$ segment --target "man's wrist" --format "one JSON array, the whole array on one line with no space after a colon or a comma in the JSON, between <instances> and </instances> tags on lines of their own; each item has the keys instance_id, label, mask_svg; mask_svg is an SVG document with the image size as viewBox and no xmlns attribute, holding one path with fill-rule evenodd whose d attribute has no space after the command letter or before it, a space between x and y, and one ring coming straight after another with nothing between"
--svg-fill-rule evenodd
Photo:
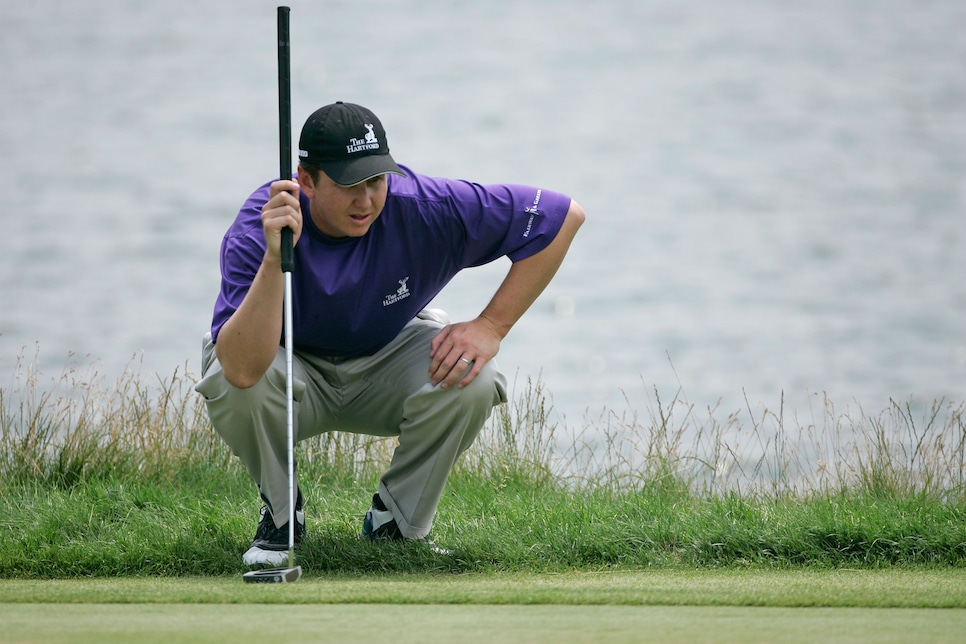
<instances>
[{"instance_id":1,"label":"man's wrist","mask_svg":"<svg viewBox=\"0 0 966 644\"><path fill-rule=\"evenodd\" d=\"M511 324L502 324L498 322L485 312L479 315L479 319L487 324L501 339L505 338L512 326Z\"/></svg>"},{"instance_id":2,"label":"man's wrist","mask_svg":"<svg viewBox=\"0 0 966 644\"><path fill-rule=\"evenodd\" d=\"M280 271L281 263L281 258L280 254L273 254L270 250L266 250L262 261L262 265L271 268L278 268Z\"/></svg>"}]
</instances>

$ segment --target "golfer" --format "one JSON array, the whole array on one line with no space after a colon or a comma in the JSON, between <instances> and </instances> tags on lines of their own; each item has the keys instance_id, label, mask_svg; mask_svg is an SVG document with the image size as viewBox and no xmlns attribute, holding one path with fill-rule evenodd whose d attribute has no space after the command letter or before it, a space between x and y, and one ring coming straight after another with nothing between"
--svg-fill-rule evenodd
<instances>
[{"instance_id":1,"label":"golfer","mask_svg":"<svg viewBox=\"0 0 966 644\"><path fill-rule=\"evenodd\" d=\"M195 389L204 396L213 427L243 463L256 484L264 505L254 539L243 559L246 565L280 566L287 558L289 503L287 470L286 371L283 331L284 276L280 268L281 229L294 230L293 313L293 415L296 442L330 430L398 437L398 444L363 519L362 537L373 540L417 540L426 542L448 476L459 455L473 443L494 406L506 401L506 380L494 361L502 340L552 279L585 217L582 207L565 195L545 189L515 185L486 185L421 175L393 161L383 126L370 110L355 104L339 102L320 108L307 119L300 134L297 181L284 177L259 187L244 204L220 245L221 283L210 332L203 340L202 378ZM512 262L504 281L474 320L452 323L443 311L425 308L459 271L507 256ZM295 506L297 544L306 533L301 490Z\"/></svg>"}]
</instances>

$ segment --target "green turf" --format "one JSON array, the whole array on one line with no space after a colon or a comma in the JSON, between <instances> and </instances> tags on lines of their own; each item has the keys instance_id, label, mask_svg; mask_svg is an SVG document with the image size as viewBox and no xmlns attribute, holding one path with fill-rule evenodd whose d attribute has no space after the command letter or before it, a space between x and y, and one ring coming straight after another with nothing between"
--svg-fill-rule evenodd
<instances>
[{"instance_id":1,"label":"green turf","mask_svg":"<svg viewBox=\"0 0 966 644\"><path fill-rule=\"evenodd\" d=\"M711 570L701 569L537 574L386 575L365 577L305 575L298 583L277 586L245 584L240 576L47 580L0 580L0 603L111 604L135 603L258 604L387 604L630 605L907 608L966 608L966 571L955 569L917 570Z\"/></svg>"},{"instance_id":2,"label":"green turf","mask_svg":"<svg viewBox=\"0 0 966 644\"><path fill-rule=\"evenodd\" d=\"M225 642L270 641L277 637L298 641L354 641L392 632L392 642L747 642L959 642L966 627L966 572L955 570L888 570L873 571L671 570L628 572L573 572L561 574L397 575L362 578L310 575L291 585L248 585L238 577L80 579L66 580L0 580L0 642Z\"/></svg>"},{"instance_id":3,"label":"green turf","mask_svg":"<svg viewBox=\"0 0 966 644\"><path fill-rule=\"evenodd\" d=\"M55 612L46 604L0 605L4 642L136 642L143 644L154 642L357 641L493 643L530 642L810 642L960 642L966 625L965 610L829 608L802 609L730 607L604 606L384 605L380 604L243 606L235 605L136 604L122 605L104 604L60 605Z\"/></svg>"},{"instance_id":4,"label":"green turf","mask_svg":"<svg viewBox=\"0 0 966 644\"><path fill-rule=\"evenodd\" d=\"M793 431L781 411L752 418L751 432L739 432L738 417L700 419L689 406L659 401L649 423L622 419L592 432L605 441L561 440L547 420L539 389L527 391L516 405L498 409L491 424L453 472L433 528L432 538L456 554L443 557L417 544L365 543L359 539L360 522L393 447L392 441L333 433L299 444L300 484L305 494L309 531L297 554L306 576L296 584L277 586L243 584L240 555L248 546L259 513L252 482L211 429L186 377L162 383L160 394L135 378L104 392L68 377L59 395L35 389L33 376L0 396L0 642L174 641L552 641L872 641L961 641L966 623L966 436L963 404L934 403L920 420L910 405L895 404L880 416L854 418L827 406L825 416ZM737 431L764 451L756 458L731 441Z\"/></svg>"}]
</instances>

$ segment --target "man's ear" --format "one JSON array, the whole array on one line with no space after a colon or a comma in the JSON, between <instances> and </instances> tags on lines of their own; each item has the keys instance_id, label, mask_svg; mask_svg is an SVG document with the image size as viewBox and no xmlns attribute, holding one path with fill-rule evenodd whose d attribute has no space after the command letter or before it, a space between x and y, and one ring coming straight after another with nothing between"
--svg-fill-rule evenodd
<instances>
[{"instance_id":1,"label":"man's ear","mask_svg":"<svg viewBox=\"0 0 966 644\"><path fill-rule=\"evenodd\" d=\"M297 177L301 192L306 195L306 197L310 199L314 198L315 185L310 173L306 171L303 167L297 165Z\"/></svg>"}]
</instances>

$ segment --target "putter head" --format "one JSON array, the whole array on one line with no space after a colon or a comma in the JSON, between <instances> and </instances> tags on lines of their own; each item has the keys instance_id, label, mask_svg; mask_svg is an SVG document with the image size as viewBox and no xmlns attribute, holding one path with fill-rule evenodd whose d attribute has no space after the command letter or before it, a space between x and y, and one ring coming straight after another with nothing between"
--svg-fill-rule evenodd
<instances>
[{"instance_id":1,"label":"putter head","mask_svg":"<svg viewBox=\"0 0 966 644\"><path fill-rule=\"evenodd\" d=\"M301 577L302 571L300 566L296 566L291 568L278 568L254 570L243 574L243 578L246 583L293 583Z\"/></svg>"}]
</instances>

